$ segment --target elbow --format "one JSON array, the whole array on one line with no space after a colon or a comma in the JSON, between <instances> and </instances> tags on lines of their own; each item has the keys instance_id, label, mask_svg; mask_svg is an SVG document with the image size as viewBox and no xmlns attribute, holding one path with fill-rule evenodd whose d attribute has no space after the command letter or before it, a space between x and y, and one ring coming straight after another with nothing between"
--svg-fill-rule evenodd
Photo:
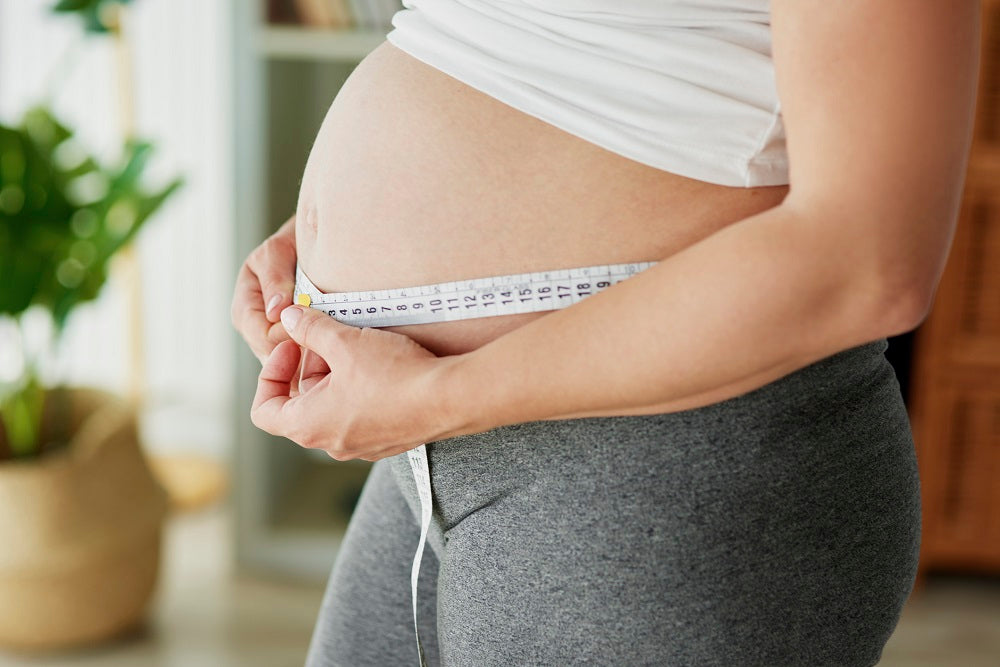
<instances>
[{"instance_id":1,"label":"elbow","mask_svg":"<svg viewBox=\"0 0 1000 667\"><path fill-rule=\"evenodd\" d=\"M919 327L929 315L933 303L936 285L928 285L926 281L911 280L904 282L898 281L886 282L877 292L880 296L874 305L875 313L869 313L869 321L874 323L877 329L874 333L876 337L888 337L900 335L911 331Z\"/></svg>"},{"instance_id":2,"label":"elbow","mask_svg":"<svg viewBox=\"0 0 1000 667\"><path fill-rule=\"evenodd\" d=\"M905 216L889 213L882 215L861 205L852 216L851 209L825 207L835 212L836 218L831 219L831 213L816 206L796 214L796 220L810 235L809 270L826 271L825 288L834 297L826 302L834 304L836 324L849 340L856 341L901 335L919 327L930 315L939 281L943 273L955 223L954 216L929 213L914 221ZM804 221L817 221L816 225L800 224Z\"/></svg>"},{"instance_id":3,"label":"elbow","mask_svg":"<svg viewBox=\"0 0 1000 667\"><path fill-rule=\"evenodd\" d=\"M933 300L933 296L924 291L915 290L907 292L899 293L887 296L878 321L881 329L880 336L888 337L900 335L914 330L920 326L929 314Z\"/></svg>"},{"instance_id":4,"label":"elbow","mask_svg":"<svg viewBox=\"0 0 1000 667\"><path fill-rule=\"evenodd\" d=\"M897 247L888 252L875 253L854 263L855 267L869 265L871 270L852 270L853 283L850 288L854 295L853 302L858 309L847 308L871 326L862 332L855 330L854 334L863 333L870 339L897 336L917 329L930 315L945 262L919 257L912 254L902 255Z\"/></svg>"},{"instance_id":5,"label":"elbow","mask_svg":"<svg viewBox=\"0 0 1000 667\"><path fill-rule=\"evenodd\" d=\"M890 262L882 262L879 269L868 271L849 270L843 266L840 276L838 295L827 303L842 303L838 319L844 336L856 343L896 336L915 330L925 321L931 310L936 289L936 281L908 272L887 273L884 267L894 265Z\"/></svg>"}]
</instances>

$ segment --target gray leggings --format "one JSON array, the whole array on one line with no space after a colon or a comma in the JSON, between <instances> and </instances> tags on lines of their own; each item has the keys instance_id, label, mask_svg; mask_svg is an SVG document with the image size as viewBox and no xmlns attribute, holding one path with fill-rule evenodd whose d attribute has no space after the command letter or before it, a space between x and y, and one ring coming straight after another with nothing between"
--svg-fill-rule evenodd
<instances>
[{"instance_id":1,"label":"gray leggings","mask_svg":"<svg viewBox=\"0 0 1000 667\"><path fill-rule=\"evenodd\" d=\"M427 444L435 508L419 590L421 634L429 663L453 666L570 665L875 665L915 581L920 535L919 483L910 426L894 373L883 354L888 344L882 339L835 354L747 394L701 408L672 413L520 423ZM307 667L416 665L409 570L419 534L419 501L405 453L375 463L332 570L308 654Z\"/></svg>"}]
</instances>

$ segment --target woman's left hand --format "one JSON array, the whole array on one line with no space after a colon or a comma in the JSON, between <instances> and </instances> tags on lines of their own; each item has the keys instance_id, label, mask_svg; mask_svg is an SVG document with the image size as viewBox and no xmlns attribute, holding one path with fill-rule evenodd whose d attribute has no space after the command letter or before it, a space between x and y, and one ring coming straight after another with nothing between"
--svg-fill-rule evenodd
<instances>
[{"instance_id":1,"label":"woman's left hand","mask_svg":"<svg viewBox=\"0 0 1000 667\"><path fill-rule=\"evenodd\" d=\"M251 421L264 431L291 439L303 447L323 449L336 460L361 459L373 461L415 448L445 434L445 410L435 384L448 357L438 357L407 336L375 328L359 328L341 323L323 312L292 305L281 312L281 320L292 339L278 344L264 363L251 410ZM301 378L294 382L301 365Z\"/></svg>"}]
</instances>

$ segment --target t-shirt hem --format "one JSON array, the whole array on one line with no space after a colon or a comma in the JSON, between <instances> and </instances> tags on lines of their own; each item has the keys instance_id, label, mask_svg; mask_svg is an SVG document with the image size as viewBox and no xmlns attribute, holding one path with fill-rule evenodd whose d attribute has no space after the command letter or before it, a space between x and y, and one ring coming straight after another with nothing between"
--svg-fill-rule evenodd
<instances>
[{"instance_id":1,"label":"t-shirt hem","mask_svg":"<svg viewBox=\"0 0 1000 667\"><path fill-rule=\"evenodd\" d=\"M387 41L411 56L453 78L509 106L594 145L636 162L664 171L693 179L725 186L745 188L787 184L787 159L761 159L706 150L691 146L663 142L679 153L695 153L714 159L717 163L727 163L733 167L725 170L693 160L669 160L660 155L651 155L632 147L616 145L579 132L579 128L532 107L528 101L514 98L509 91L500 91L490 87L460 71L442 64L406 44L400 43L393 30L387 34Z\"/></svg>"}]
</instances>

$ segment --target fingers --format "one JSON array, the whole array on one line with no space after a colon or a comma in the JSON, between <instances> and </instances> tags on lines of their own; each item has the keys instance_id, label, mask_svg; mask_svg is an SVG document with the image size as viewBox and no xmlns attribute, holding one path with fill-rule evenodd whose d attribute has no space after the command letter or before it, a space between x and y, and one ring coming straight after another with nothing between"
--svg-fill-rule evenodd
<instances>
[{"instance_id":1,"label":"fingers","mask_svg":"<svg viewBox=\"0 0 1000 667\"><path fill-rule=\"evenodd\" d=\"M248 266L244 265L238 274L231 309L231 318L233 325L242 336L262 364L278 341L271 340L270 330L272 326L265 317L259 282Z\"/></svg>"},{"instance_id":2,"label":"fingers","mask_svg":"<svg viewBox=\"0 0 1000 667\"><path fill-rule=\"evenodd\" d=\"M247 262L259 282L264 314L270 322L278 322L280 311L292 303L296 260L294 216L252 253Z\"/></svg>"},{"instance_id":3,"label":"fingers","mask_svg":"<svg viewBox=\"0 0 1000 667\"><path fill-rule=\"evenodd\" d=\"M342 323L320 311L295 305L281 311L281 322L292 340L301 346L317 353L329 366L341 347L352 340L360 333L361 329Z\"/></svg>"},{"instance_id":4,"label":"fingers","mask_svg":"<svg viewBox=\"0 0 1000 667\"><path fill-rule=\"evenodd\" d=\"M280 417L291 399L291 384L298 367L300 356L299 346L293 342L287 341L276 346L266 360L259 375L257 388L251 409L251 421L259 428L275 435L282 435Z\"/></svg>"},{"instance_id":5,"label":"fingers","mask_svg":"<svg viewBox=\"0 0 1000 667\"><path fill-rule=\"evenodd\" d=\"M290 338L282 323L279 321L275 323L266 322L268 329L266 336L271 348L279 343L290 339Z\"/></svg>"},{"instance_id":6,"label":"fingers","mask_svg":"<svg viewBox=\"0 0 1000 667\"><path fill-rule=\"evenodd\" d=\"M231 307L231 319L234 326L244 338L257 358L264 363L276 344L289 339L283 327L278 323L280 311L292 302L296 257L294 227L295 220L294 215L276 232L253 251L239 271Z\"/></svg>"},{"instance_id":7,"label":"fingers","mask_svg":"<svg viewBox=\"0 0 1000 667\"><path fill-rule=\"evenodd\" d=\"M299 379L298 386L299 391L303 393L308 391L318 383L330 373L330 368L326 361L317 354L304 350L300 366L301 370L301 375Z\"/></svg>"}]
</instances>

